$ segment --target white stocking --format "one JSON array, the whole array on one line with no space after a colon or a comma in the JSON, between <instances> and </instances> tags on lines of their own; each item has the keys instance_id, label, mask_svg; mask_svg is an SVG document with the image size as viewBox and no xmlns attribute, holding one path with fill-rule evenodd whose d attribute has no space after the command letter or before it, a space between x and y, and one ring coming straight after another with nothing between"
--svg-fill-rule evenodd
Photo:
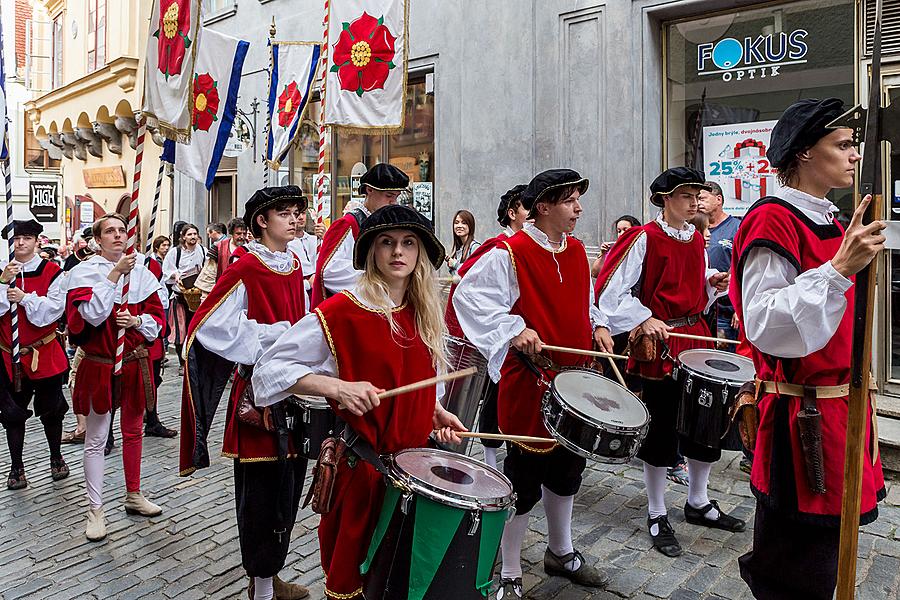
<instances>
[{"instance_id":1,"label":"white stocking","mask_svg":"<svg viewBox=\"0 0 900 600\"><path fill-rule=\"evenodd\" d=\"M522 547L527 530L530 517L530 512L522 515L515 515L506 525L501 540L501 556L502 560L501 579L513 579L522 577L521 556Z\"/></svg>"},{"instance_id":2,"label":"white stocking","mask_svg":"<svg viewBox=\"0 0 900 600\"><path fill-rule=\"evenodd\" d=\"M104 466L105 460L104 451L109 430L111 413L97 414L91 409L86 418L86 427L83 456L83 468L86 482L87 494L91 508L101 508L103 503L102 496L104 476Z\"/></svg>"}]
</instances>

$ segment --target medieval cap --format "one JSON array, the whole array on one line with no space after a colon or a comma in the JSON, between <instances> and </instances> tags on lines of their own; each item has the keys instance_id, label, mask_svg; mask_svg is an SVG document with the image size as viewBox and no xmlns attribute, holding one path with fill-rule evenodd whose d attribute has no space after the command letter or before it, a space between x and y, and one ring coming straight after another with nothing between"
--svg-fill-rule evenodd
<instances>
[{"instance_id":1,"label":"medieval cap","mask_svg":"<svg viewBox=\"0 0 900 600\"><path fill-rule=\"evenodd\" d=\"M88 239L92 239L93 237L93 231L92 226L89 225L82 230L82 238L86 240Z\"/></svg>"},{"instance_id":2,"label":"medieval cap","mask_svg":"<svg viewBox=\"0 0 900 600\"><path fill-rule=\"evenodd\" d=\"M27 236L38 237L43 231L43 226L34 219L27 220L13 220L13 237L18 236Z\"/></svg>"},{"instance_id":3,"label":"medieval cap","mask_svg":"<svg viewBox=\"0 0 900 600\"><path fill-rule=\"evenodd\" d=\"M795 102L786 109L773 128L766 156L773 167L782 168L788 165L797 154L813 146L822 138L835 130L826 126L845 112L842 100L835 98L827 98L823 100L813 99L805 99Z\"/></svg>"},{"instance_id":4,"label":"medieval cap","mask_svg":"<svg viewBox=\"0 0 900 600\"><path fill-rule=\"evenodd\" d=\"M431 221L412 208L400 205L387 205L375 211L361 223L359 233L354 246L353 257L353 265L356 270L364 270L369 250L378 234L387 231L400 229L410 231L416 234L425 250L432 265L437 269L442 265L446 252L444 247L434 234L434 228Z\"/></svg>"},{"instance_id":5,"label":"medieval cap","mask_svg":"<svg viewBox=\"0 0 900 600\"><path fill-rule=\"evenodd\" d=\"M650 199L651 203L659 207L664 207L664 201L661 196L674 193L679 188L685 186L691 186L700 188L702 190L711 191L711 187L706 184L705 177L703 172L689 167L675 167L666 170L661 174L651 183L650 190L651 194Z\"/></svg>"},{"instance_id":6,"label":"medieval cap","mask_svg":"<svg viewBox=\"0 0 900 600\"><path fill-rule=\"evenodd\" d=\"M502 195L497 209L498 219L498 223L503 226L509 225L510 220L508 216L508 211L512 202L517 199L521 200L521 193L528 187L524 184L520 184L515 186Z\"/></svg>"},{"instance_id":7,"label":"medieval cap","mask_svg":"<svg viewBox=\"0 0 900 600\"><path fill-rule=\"evenodd\" d=\"M583 177L576 171L569 169L550 169L542 172L535 176L521 194L522 205L533 215L535 205L540 202L544 195L551 191L568 186L577 186L580 194L584 194L589 186L589 180Z\"/></svg>"},{"instance_id":8,"label":"medieval cap","mask_svg":"<svg viewBox=\"0 0 900 600\"><path fill-rule=\"evenodd\" d=\"M375 165L360 178L359 195L365 195L366 191L366 186L379 191L394 191L401 192L405 190L409 184L409 177L402 171L398 168L392 165L384 163L380 163Z\"/></svg>"},{"instance_id":9,"label":"medieval cap","mask_svg":"<svg viewBox=\"0 0 900 600\"><path fill-rule=\"evenodd\" d=\"M300 187L295 185L287 185L276 187L268 187L257 190L246 203L243 220L251 229L253 235L259 235L258 227L255 223L255 218L273 205L284 202L296 202L300 211L305 211L308 206L308 199L303 195Z\"/></svg>"}]
</instances>

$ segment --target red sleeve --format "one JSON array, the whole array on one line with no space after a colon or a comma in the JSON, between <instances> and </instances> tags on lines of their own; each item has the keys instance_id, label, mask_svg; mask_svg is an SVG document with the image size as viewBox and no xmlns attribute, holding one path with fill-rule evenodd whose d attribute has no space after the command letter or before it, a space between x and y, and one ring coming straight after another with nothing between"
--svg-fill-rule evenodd
<instances>
[{"instance_id":1,"label":"red sleeve","mask_svg":"<svg viewBox=\"0 0 900 600\"><path fill-rule=\"evenodd\" d=\"M140 310L142 314L150 315L158 324L161 328L165 329L165 312L158 294L157 293L153 293L142 302Z\"/></svg>"},{"instance_id":2,"label":"red sleeve","mask_svg":"<svg viewBox=\"0 0 900 600\"><path fill-rule=\"evenodd\" d=\"M162 277L162 271L161 266L157 260L151 258L147 263L147 267L150 272L156 277L157 281L160 281Z\"/></svg>"},{"instance_id":3,"label":"red sleeve","mask_svg":"<svg viewBox=\"0 0 900 600\"><path fill-rule=\"evenodd\" d=\"M65 311L67 324L70 331L76 334L82 332L86 323L77 308L79 304L90 300L93 295L92 289L87 287L70 289L67 294Z\"/></svg>"},{"instance_id":4,"label":"red sleeve","mask_svg":"<svg viewBox=\"0 0 900 600\"><path fill-rule=\"evenodd\" d=\"M605 288L613 274L627 255L630 250L639 237L640 234L644 233L644 226L632 227L625 231L615 242L605 257L603 264L594 285L595 301L596 302Z\"/></svg>"},{"instance_id":5,"label":"red sleeve","mask_svg":"<svg viewBox=\"0 0 900 600\"><path fill-rule=\"evenodd\" d=\"M317 256L314 280L311 297L310 308L316 308L325 298L325 290L322 275L325 267L344 238L349 229L355 238L358 233L358 225L354 226L357 220L351 215L345 215L333 223L325 233Z\"/></svg>"}]
</instances>

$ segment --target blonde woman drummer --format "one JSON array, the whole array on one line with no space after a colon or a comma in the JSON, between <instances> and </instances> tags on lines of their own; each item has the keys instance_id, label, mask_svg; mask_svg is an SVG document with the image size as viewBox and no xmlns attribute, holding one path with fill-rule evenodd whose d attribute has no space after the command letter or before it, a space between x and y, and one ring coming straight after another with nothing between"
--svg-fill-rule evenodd
<instances>
[{"instance_id":1,"label":"blonde woman drummer","mask_svg":"<svg viewBox=\"0 0 900 600\"><path fill-rule=\"evenodd\" d=\"M466 430L455 416L441 407L434 386L379 401L379 392L435 376L445 361L443 316L434 281L434 270L442 264L446 251L434 235L430 222L409 207L390 205L376 211L362 223L353 254L354 268L363 270L356 288L334 295L289 330L260 358L252 379L258 406L274 403L291 394L323 396L360 438L353 447L368 443L379 456L426 445L431 431L438 430L438 441L460 443L453 431ZM338 467L331 511L323 515L319 526L320 556L326 576L326 595L333 598L362 598L363 580L360 571L386 490L383 478L373 466L349 452L345 454Z\"/></svg>"}]
</instances>

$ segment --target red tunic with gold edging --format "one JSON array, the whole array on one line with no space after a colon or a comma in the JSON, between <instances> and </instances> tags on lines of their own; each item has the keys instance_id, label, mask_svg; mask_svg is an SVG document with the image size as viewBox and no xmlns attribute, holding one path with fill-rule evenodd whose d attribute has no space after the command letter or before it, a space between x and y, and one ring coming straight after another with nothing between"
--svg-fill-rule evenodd
<instances>
[{"instance_id":1,"label":"red tunic with gold edging","mask_svg":"<svg viewBox=\"0 0 900 600\"><path fill-rule=\"evenodd\" d=\"M813 494L808 487L797 418L801 405L800 397L766 394L759 401L760 417L750 486L757 498L769 507L807 522L836 527L840 522L848 406L848 398L819 399L816 406L822 415L822 435L826 494ZM828 225L816 224L791 205L777 198L769 197L758 201L745 216L734 239L733 252L734 277L730 293L738 317L743 323L743 302L741 287L744 265L750 251L755 248L767 248L786 259L801 273L820 266L833 258L843 239L843 229L836 220ZM843 385L849 382L854 304L854 290L852 286L845 294L847 305L835 334L823 348L805 357L785 359L764 353L750 344L757 377L762 380L817 386ZM877 502L885 497L884 480L873 426L874 408L870 403L863 466L860 525L877 519Z\"/></svg>"},{"instance_id":2,"label":"red tunic with gold edging","mask_svg":"<svg viewBox=\"0 0 900 600\"><path fill-rule=\"evenodd\" d=\"M385 315L363 306L350 292L345 291L326 300L315 310L335 360L339 378L346 381L366 381L387 390L435 376L431 353L417 333L415 309L407 303L393 310L392 315L400 333L393 333ZM340 463L334 493L334 505L329 513L322 516L318 530L320 545L321 564L326 575L326 595L335 598L352 598L362 595L362 579L358 569L365 559L369 542L380 512L385 487L382 475L366 462L358 460L352 469L345 460ZM427 446L436 400L435 386L425 389L382 400L378 407L359 418L342 409L339 415L380 454L394 453L404 449ZM337 404L329 399L332 408L337 409Z\"/></svg>"},{"instance_id":3,"label":"red tunic with gold edging","mask_svg":"<svg viewBox=\"0 0 900 600\"><path fill-rule=\"evenodd\" d=\"M27 353L21 355L22 374L29 379L43 379L63 373L68 367L68 362L62 347L58 340L53 340L39 347L36 354ZM34 293L39 296L47 296L51 285L63 272L57 264L43 259L36 270L23 273L22 277L17 278L17 285L26 293ZM28 312L20 306L18 312L18 328L20 347L30 346L56 333L57 322L42 327L37 327L28 322ZM11 315L9 311L0 317L0 345L6 348L11 348ZM11 379L11 354L5 350L2 355L7 374ZM37 355L37 369L32 370L32 359Z\"/></svg>"},{"instance_id":4,"label":"red tunic with gold edging","mask_svg":"<svg viewBox=\"0 0 900 600\"><path fill-rule=\"evenodd\" d=\"M615 243L606 258L595 283L595 297L599 299L616 270L621 264L641 234L646 234L646 253L636 296L642 304L650 310L654 318L668 320L700 315L705 309L708 301L706 275L705 243L701 234L696 231L690 240L682 241L668 235L656 221L641 226L628 229ZM627 371L647 379L659 380L672 374L674 360L682 351L698 348L711 348L711 343L694 340L670 337L667 342L671 358L663 359L661 346L656 343L656 360L649 362L640 362L630 358L627 364ZM674 332L706 336L710 336L709 328L703 318L698 318L696 324L673 328Z\"/></svg>"},{"instance_id":5,"label":"red tunic with gold edging","mask_svg":"<svg viewBox=\"0 0 900 600\"><path fill-rule=\"evenodd\" d=\"M589 301L590 285L589 265L584 246L575 238L568 236L564 247L555 252L545 249L523 230L499 243L498 248L509 252L519 289L519 298L513 306L511 312L522 317L527 327L536 331L543 343L588 350L592 349L593 343ZM536 377L511 347L501 370L501 378L498 385L498 424L501 432L516 435L550 437L543 423L541 404L545 389L537 384ZM580 366L586 364L586 358L574 354L545 351L543 352L560 366ZM555 444L520 445L526 451L545 452L553 448Z\"/></svg>"},{"instance_id":6,"label":"red tunic with gold edging","mask_svg":"<svg viewBox=\"0 0 900 600\"><path fill-rule=\"evenodd\" d=\"M351 212L333 222L322 239L322 244L317 256L315 275L312 288L310 305L313 310L329 295L324 285L323 273L325 268L347 235L351 235L354 241L358 236L360 224L358 218Z\"/></svg>"}]
</instances>

